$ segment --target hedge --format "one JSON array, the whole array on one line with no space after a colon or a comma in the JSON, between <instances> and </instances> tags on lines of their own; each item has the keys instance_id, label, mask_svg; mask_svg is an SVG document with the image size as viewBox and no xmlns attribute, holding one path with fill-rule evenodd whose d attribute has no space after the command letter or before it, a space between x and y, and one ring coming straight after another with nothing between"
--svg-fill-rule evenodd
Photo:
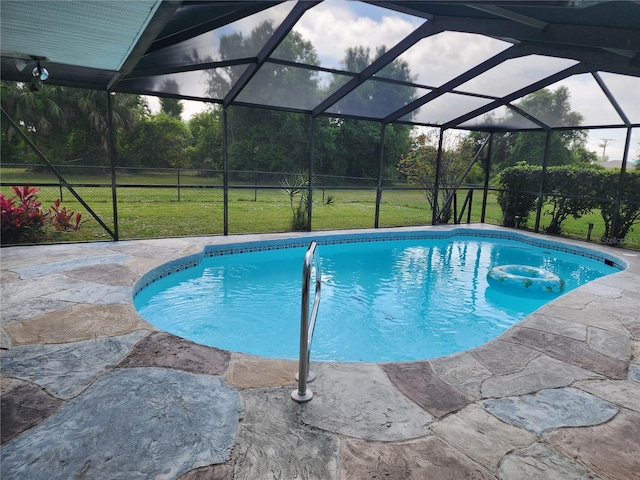
<instances>
[{"instance_id":1,"label":"hedge","mask_svg":"<svg viewBox=\"0 0 640 480\"><path fill-rule=\"evenodd\" d=\"M562 233L562 224L569 216L577 219L595 209L600 209L605 226L605 232L602 240L606 243L621 243L633 225L640 217L640 171L628 171L622 178L619 171L561 166L547 168L544 179L543 190L543 203L551 217L551 222L546 229L547 233L558 234ZM526 226L530 215L537 205L539 196L542 167L521 164L504 169L500 174L498 180L501 189L498 194L498 202L502 210L504 226L515 226L517 222L521 226ZM618 218L614 218L616 201L619 201ZM623 183L619 189L621 179Z\"/></svg>"}]
</instances>

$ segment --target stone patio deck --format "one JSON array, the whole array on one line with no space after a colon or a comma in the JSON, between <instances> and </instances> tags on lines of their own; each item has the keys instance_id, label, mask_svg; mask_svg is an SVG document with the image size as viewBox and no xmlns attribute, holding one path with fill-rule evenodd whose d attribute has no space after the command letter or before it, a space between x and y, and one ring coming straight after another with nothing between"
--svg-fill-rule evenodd
<instances>
[{"instance_id":1,"label":"stone patio deck","mask_svg":"<svg viewBox=\"0 0 640 480\"><path fill-rule=\"evenodd\" d=\"M165 262L200 251L204 245L283 237L277 234L234 237L207 237L2 248L1 265L2 431L1 471L3 479L248 479L510 479L640 479L640 257L637 252L587 245L613 254L630 264L627 270L597 280L552 301L488 344L456 355L418 362L375 364L314 363L313 401L302 405L291 401L297 362L261 358L201 346L158 330L139 317L131 303L132 286L144 273Z\"/></svg>"}]
</instances>

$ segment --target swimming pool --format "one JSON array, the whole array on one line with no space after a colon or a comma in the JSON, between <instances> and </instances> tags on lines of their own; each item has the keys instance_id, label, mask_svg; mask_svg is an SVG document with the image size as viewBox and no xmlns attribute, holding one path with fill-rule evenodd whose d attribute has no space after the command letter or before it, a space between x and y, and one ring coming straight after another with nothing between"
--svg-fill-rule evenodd
<instances>
[{"instance_id":1,"label":"swimming pool","mask_svg":"<svg viewBox=\"0 0 640 480\"><path fill-rule=\"evenodd\" d=\"M595 251L550 241L542 242L524 234L480 231L463 229L443 232L374 233L326 235L316 238L321 259L322 297L312 348L311 360L330 361L378 362L427 359L470 349L488 341L561 293L528 290L490 284L486 278L490 268L498 265L517 264L544 269L564 279L564 293L594 279L624 269L624 264L614 257ZM302 260L310 239L288 239L206 247L202 253L171 262L145 275L134 289L134 304L142 316L158 328L199 343L228 350L275 358L296 359L298 355Z\"/></svg>"}]
</instances>

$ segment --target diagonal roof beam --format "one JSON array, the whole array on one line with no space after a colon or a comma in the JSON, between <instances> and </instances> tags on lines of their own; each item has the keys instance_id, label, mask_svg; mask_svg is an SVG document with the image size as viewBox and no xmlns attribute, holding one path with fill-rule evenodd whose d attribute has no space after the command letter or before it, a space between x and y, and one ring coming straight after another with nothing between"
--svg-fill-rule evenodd
<instances>
[{"instance_id":1,"label":"diagonal roof beam","mask_svg":"<svg viewBox=\"0 0 640 480\"><path fill-rule=\"evenodd\" d=\"M592 75L616 111L624 121L626 127L631 127L631 122L626 114L617 101L615 97L601 77L598 72L592 72Z\"/></svg>"},{"instance_id":2,"label":"diagonal roof beam","mask_svg":"<svg viewBox=\"0 0 640 480\"><path fill-rule=\"evenodd\" d=\"M139 40L120 69L111 79L107 85L106 91L113 91L119 81L132 71L143 56L156 37L164 27L171 19L181 2L178 0L166 0L161 2L146 30L142 34Z\"/></svg>"},{"instance_id":3,"label":"diagonal roof beam","mask_svg":"<svg viewBox=\"0 0 640 480\"><path fill-rule=\"evenodd\" d=\"M244 65L256 62L256 57L246 57L234 59L192 64L187 64L165 67L152 68L141 70L136 70L132 73L126 76L125 80L131 80L153 76L164 75L212 69L240 65Z\"/></svg>"},{"instance_id":4,"label":"diagonal roof beam","mask_svg":"<svg viewBox=\"0 0 640 480\"><path fill-rule=\"evenodd\" d=\"M249 4L245 8L233 9L228 13L181 30L158 38L153 42L146 53L151 53L164 48L169 47L242 19L281 3L280 1L265 1L254 4ZM207 8L207 4L203 2L199 5L196 3L184 8ZM185 16L185 13L178 9L174 18L180 20L180 18Z\"/></svg>"},{"instance_id":5,"label":"diagonal roof beam","mask_svg":"<svg viewBox=\"0 0 640 480\"><path fill-rule=\"evenodd\" d=\"M243 73L236 83L232 87L223 100L224 107L228 107L253 77L279 45L306 11L318 4L321 1L298 1L289 14L268 40L258 54L256 63L249 66Z\"/></svg>"},{"instance_id":6,"label":"diagonal roof beam","mask_svg":"<svg viewBox=\"0 0 640 480\"><path fill-rule=\"evenodd\" d=\"M520 44L522 48L527 48L530 54L573 59L586 64L592 64L597 65L601 70L605 66L609 68L635 69L636 73L631 75L637 75L640 64L640 54L633 57L608 52L602 49L569 45L555 45L528 41Z\"/></svg>"},{"instance_id":7,"label":"diagonal roof beam","mask_svg":"<svg viewBox=\"0 0 640 480\"><path fill-rule=\"evenodd\" d=\"M312 114L314 117L322 113L351 92L380 70L390 63L420 40L428 36L439 33L443 30L434 22L425 22L410 34L364 69L355 77L350 80L313 109Z\"/></svg>"},{"instance_id":8,"label":"diagonal roof beam","mask_svg":"<svg viewBox=\"0 0 640 480\"><path fill-rule=\"evenodd\" d=\"M584 73L589 70L582 64L576 64L530 85L514 92L500 99L496 100L443 124L441 128L445 129L458 127L458 125L501 106L506 105L519 98L534 92L575 74Z\"/></svg>"},{"instance_id":9,"label":"diagonal roof beam","mask_svg":"<svg viewBox=\"0 0 640 480\"><path fill-rule=\"evenodd\" d=\"M416 17L420 18L424 18L428 20L432 20L436 16L411 7L403 5L396 4L395 2L390 2L387 0L360 0L364 3L366 3L405 14Z\"/></svg>"},{"instance_id":10,"label":"diagonal roof beam","mask_svg":"<svg viewBox=\"0 0 640 480\"><path fill-rule=\"evenodd\" d=\"M438 21L446 25L445 29L480 34L500 38L512 38L524 42L528 41L564 45L572 45L576 46L627 51L638 51L640 43L640 30L623 29L601 26L576 25L564 24L549 24L544 30L519 24L505 19L486 19L481 22L473 19L458 17L450 17L438 16Z\"/></svg>"},{"instance_id":11,"label":"diagonal roof beam","mask_svg":"<svg viewBox=\"0 0 640 480\"><path fill-rule=\"evenodd\" d=\"M510 103L505 105L516 112L523 117L532 122L536 124L546 131L551 130L551 127L547 124L523 110L517 106Z\"/></svg>"},{"instance_id":12,"label":"diagonal roof beam","mask_svg":"<svg viewBox=\"0 0 640 480\"><path fill-rule=\"evenodd\" d=\"M526 54L520 51L519 46L513 46L499 53L451 80L420 98L410 103L390 114L382 120L383 124L391 123L395 121L425 104L447 93L477 76L493 68L506 60Z\"/></svg>"},{"instance_id":13,"label":"diagonal roof beam","mask_svg":"<svg viewBox=\"0 0 640 480\"><path fill-rule=\"evenodd\" d=\"M481 4L482 5L474 4L467 4L469 7L504 18L535 28L542 30L546 29L549 24L540 20L514 12L505 8L499 7L495 5Z\"/></svg>"}]
</instances>

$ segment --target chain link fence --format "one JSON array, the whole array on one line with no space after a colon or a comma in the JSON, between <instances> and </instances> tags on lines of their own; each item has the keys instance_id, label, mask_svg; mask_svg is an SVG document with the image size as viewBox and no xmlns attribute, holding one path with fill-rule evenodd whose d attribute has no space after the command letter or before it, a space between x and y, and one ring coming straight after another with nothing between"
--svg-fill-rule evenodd
<instances>
[{"instance_id":1,"label":"chain link fence","mask_svg":"<svg viewBox=\"0 0 640 480\"><path fill-rule=\"evenodd\" d=\"M117 231L119 239L151 238L199 235L219 235L225 232L225 193L223 172L219 170L187 169L116 168L113 173L109 168L71 165L56 166L73 189L108 227ZM227 188L228 216L227 233L234 234L290 231L295 229L292 221L302 193L308 194L308 184L294 185L300 173L284 172L229 171ZM378 194L377 179L317 175L313 177L311 229L316 230L375 228ZM82 213L84 222L80 230L62 238L71 241L109 240L111 236L83 207L55 175L40 165L2 164L0 165L1 191L11 197L10 185L30 185L40 188L39 199L45 209L58 198L69 210ZM433 212L427 198L428 189L419 188L399 180L384 180L381 187L377 226L382 227L400 227L432 224ZM451 216L448 223L484 223L503 225L503 215L497 199L499 188L489 187L483 216L484 191L482 185L461 185L451 200ZM631 248L640 248L640 222L636 219L624 239L605 239L605 222L597 207L576 218L570 216L563 221L561 234L571 238L622 245ZM537 230L545 233L551 221L549 199L560 196L545 192ZM517 228L534 231L536 223L535 210L528 222L519 224ZM52 236L43 241L60 241L60 236ZM628 202L629 208L638 207L638 202Z\"/></svg>"}]
</instances>

